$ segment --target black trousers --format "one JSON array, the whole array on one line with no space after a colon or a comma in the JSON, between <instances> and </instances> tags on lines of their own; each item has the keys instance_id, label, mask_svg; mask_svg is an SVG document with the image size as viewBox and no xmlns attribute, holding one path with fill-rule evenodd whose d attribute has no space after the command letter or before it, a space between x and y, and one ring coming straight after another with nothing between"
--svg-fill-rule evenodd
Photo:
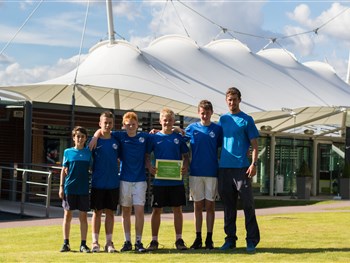
<instances>
[{"instance_id":1,"label":"black trousers","mask_svg":"<svg viewBox=\"0 0 350 263\"><path fill-rule=\"evenodd\" d=\"M226 236L225 240L229 240L235 243L237 239L236 233L237 203L238 195L242 203L245 217L246 237L246 241L252 241L256 247L260 240L260 234L258 224L256 219L254 202L251 179L246 176L246 171L248 167L243 168L219 168L218 187L218 191L224 206L224 229Z\"/></svg>"}]
</instances>

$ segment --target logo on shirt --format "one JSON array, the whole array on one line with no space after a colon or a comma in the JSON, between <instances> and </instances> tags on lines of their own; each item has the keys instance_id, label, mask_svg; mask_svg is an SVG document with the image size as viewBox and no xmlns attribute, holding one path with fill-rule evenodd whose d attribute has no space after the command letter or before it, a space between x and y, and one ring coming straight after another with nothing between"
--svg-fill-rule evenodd
<instances>
[{"instance_id":1,"label":"logo on shirt","mask_svg":"<svg viewBox=\"0 0 350 263\"><path fill-rule=\"evenodd\" d=\"M113 146L112 144L113 149L117 150L118 149L118 145L114 143Z\"/></svg>"},{"instance_id":2,"label":"logo on shirt","mask_svg":"<svg viewBox=\"0 0 350 263\"><path fill-rule=\"evenodd\" d=\"M213 138L215 137L215 134L212 130L209 134L210 137Z\"/></svg>"},{"instance_id":3,"label":"logo on shirt","mask_svg":"<svg viewBox=\"0 0 350 263\"><path fill-rule=\"evenodd\" d=\"M139 140L140 143L144 143L145 139L144 137L140 137Z\"/></svg>"},{"instance_id":4,"label":"logo on shirt","mask_svg":"<svg viewBox=\"0 0 350 263\"><path fill-rule=\"evenodd\" d=\"M177 138L175 138L174 141L175 144L179 144L179 139Z\"/></svg>"}]
</instances>

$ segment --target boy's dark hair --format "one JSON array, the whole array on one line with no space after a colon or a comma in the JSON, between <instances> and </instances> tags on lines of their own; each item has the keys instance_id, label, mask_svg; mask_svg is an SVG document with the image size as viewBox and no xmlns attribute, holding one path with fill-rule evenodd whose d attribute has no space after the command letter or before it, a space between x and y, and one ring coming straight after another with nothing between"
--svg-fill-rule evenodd
<instances>
[{"instance_id":1,"label":"boy's dark hair","mask_svg":"<svg viewBox=\"0 0 350 263\"><path fill-rule=\"evenodd\" d=\"M209 111L213 112L213 107L211 102L207 100L201 100L198 105L198 110L199 112L200 108L203 108L205 110L211 110Z\"/></svg>"},{"instance_id":2,"label":"boy's dark hair","mask_svg":"<svg viewBox=\"0 0 350 263\"><path fill-rule=\"evenodd\" d=\"M74 137L78 131L81 133L86 135L87 138L88 134L87 131L84 127L80 126L76 126L72 131L72 137Z\"/></svg>"},{"instance_id":3,"label":"boy's dark hair","mask_svg":"<svg viewBox=\"0 0 350 263\"><path fill-rule=\"evenodd\" d=\"M229 88L228 89L226 93L226 98L231 95L236 95L239 97L237 98L241 100L241 92L235 87L231 87Z\"/></svg>"}]
</instances>

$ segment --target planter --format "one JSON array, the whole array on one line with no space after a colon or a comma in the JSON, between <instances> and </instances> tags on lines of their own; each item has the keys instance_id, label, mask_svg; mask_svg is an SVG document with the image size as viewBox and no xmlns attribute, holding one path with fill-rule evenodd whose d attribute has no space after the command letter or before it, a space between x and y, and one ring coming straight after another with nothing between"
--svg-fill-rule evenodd
<instances>
[{"instance_id":1,"label":"planter","mask_svg":"<svg viewBox=\"0 0 350 263\"><path fill-rule=\"evenodd\" d=\"M297 177L297 195L298 199L305 199L309 200L310 199L311 187L312 181L312 177Z\"/></svg>"},{"instance_id":2,"label":"planter","mask_svg":"<svg viewBox=\"0 0 350 263\"><path fill-rule=\"evenodd\" d=\"M342 199L350 199L350 178L340 178L340 182L339 191L341 198Z\"/></svg>"}]
</instances>

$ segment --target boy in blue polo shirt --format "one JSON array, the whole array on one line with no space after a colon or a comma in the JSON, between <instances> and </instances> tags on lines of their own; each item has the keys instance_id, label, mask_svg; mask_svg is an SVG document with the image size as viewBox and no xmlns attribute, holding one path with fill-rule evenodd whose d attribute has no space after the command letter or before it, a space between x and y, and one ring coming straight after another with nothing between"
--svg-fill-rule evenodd
<instances>
[{"instance_id":1,"label":"boy in blue polo shirt","mask_svg":"<svg viewBox=\"0 0 350 263\"><path fill-rule=\"evenodd\" d=\"M89 211L89 170L91 159L91 153L89 149L84 147L87 139L87 130L79 125L72 130L72 136L75 146L71 148L67 148L64 152L60 181L59 196L62 200L62 205L64 209L63 230L64 243L60 252L66 252L70 251L69 236L73 210L79 210L80 212L79 218L80 222L81 239L80 252L89 253L90 251L86 244L86 240L88 228L87 215L87 211Z\"/></svg>"},{"instance_id":2,"label":"boy in blue polo shirt","mask_svg":"<svg viewBox=\"0 0 350 263\"><path fill-rule=\"evenodd\" d=\"M100 129L100 136L97 141L97 145L93 151L93 169L91 187L91 209L93 210L92 223L92 240L93 238L92 252L99 252L100 250L99 237L102 213L105 213L105 222L106 242L104 247L104 251L111 253L117 252L112 241L113 237L114 221L114 215L118 205L119 199L119 184L120 186L118 161L119 155L119 141L110 135L114 125L114 116L112 112L106 111L101 114L99 123Z\"/></svg>"},{"instance_id":3,"label":"boy in blue polo shirt","mask_svg":"<svg viewBox=\"0 0 350 263\"><path fill-rule=\"evenodd\" d=\"M196 238L190 249L198 249L202 248L202 237L201 233L203 218L202 212L205 206L206 214L207 235L205 242L205 249L213 249L214 247L212 237L215 218L215 200L217 196L218 158L218 150L222 143L222 127L210 121L213 113L213 107L210 101L206 100L202 100L198 105L198 113L200 117L200 121L189 125L185 130L186 136L190 138L191 154L190 175L189 180L190 190L190 194L194 202L195 225L196 231Z\"/></svg>"},{"instance_id":4,"label":"boy in blue polo shirt","mask_svg":"<svg viewBox=\"0 0 350 263\"><path fill-rule=\"evenodd\" d=\"M155 178L153 181L152 202L153 209L151 218L152 240L148 248L149 251L157 250L159 245L158 240L158 236L160 225L162 209L163 207L168 206L172 207L174 218L174 224L176 235L176 240L175 245L178 250L186 250L187 248L182 238L183 217L182 212L182 206L186 204L186 200L185 189L183 180L173 180L159 179ZM183 160L182 175L187 174L189 162L188 149L185 141L181 135L173 132L173 126L175 122L175 115L172 110L165 108L160 113L160 123L162 126L162 130L153 135L150 136L151 146L155 159L178 160ZM146 165L152 175L156 174L157 172L156 168L150 165L150 154L146 154Z\"/></svg>"}]
</instances>

